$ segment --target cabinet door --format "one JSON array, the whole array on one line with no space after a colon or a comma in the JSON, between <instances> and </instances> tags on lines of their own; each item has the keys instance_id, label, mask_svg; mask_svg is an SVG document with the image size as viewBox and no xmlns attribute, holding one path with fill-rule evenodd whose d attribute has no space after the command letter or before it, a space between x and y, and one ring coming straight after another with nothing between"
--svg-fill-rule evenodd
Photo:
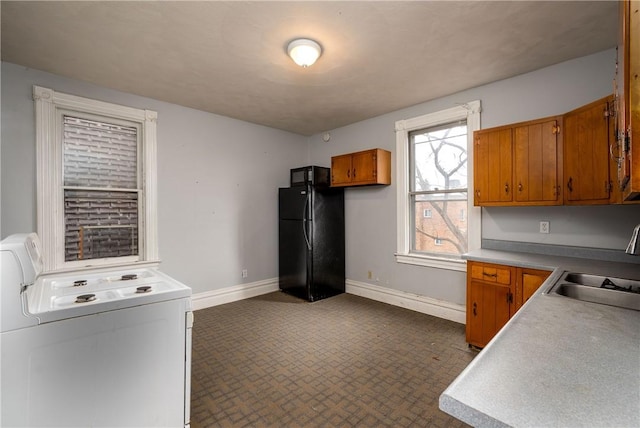
<instances>
[{"instance_id":1,"label":"cabinet door","mask_svg":"<svg viewBox=\"0 0 640 428\"><path fill-rule=\"evenodd\" d=\"M331 186L336 187L362 186L369 185L389 185L391 182L391 152L381 149L372 149L359 152L351 153L332 157L332 179Z\"/></svg>"},{"instance_id":2,"label":"cabinet door","mask_svg":"<svg viewBox=\"0 0 640 428\"><path fill-rule=\"evenodd\" d=\"M630 179L628 187L624 191L625 200L632 200L636 201L640 200L640 76L640 14L638 11L638 2L634 2L635 7L634 12L630 18L629 35L630 33L630 50L629 59L630 75L634 77L629 82L629 100L630 112L628 130L629 128L630 148L626 155L629 160L629 171Z\"/></svg>"},{"instance_id":3,"label":"cabinet door","mask_svg":"<svg viewBox=\"0 0 640 428\"><path fill-rule=\"evenodd\" d=\"M372 150L368 151L360 152L352 154L352 182L367 182L369 183L377 181L377 165L376 150Z\"/></svg>"},{"instance_id":4,"label":"cabinet door","mask_svg":"<svg viewBox=\"0 0 640 428\"><path fill-rule=\"evenodd\" d=\"M514 279L515 268L508 266L498 265L469 261L467 268L467 310L466 339L469 344L483 348L507 322L515 311L513 277Z\"/></svg>"},{"instance_id":5,"label":"cabinet door","mask_svg":"<svg viewBox=\"0 0 640 428\"><path fill-rule=\"evenodd\" d=\"M620 30L618 52L619 60L616 69L616 82L618 90L618 104L617 119L618 123L617 136L619 140L617 153L620 158L620 165L618 169L618 180L624 199L628 201L640 201L640 142L640 89L640 34L640 13L637 12L638 2L623 1L620 5Z\"/></svg>"},{"instance_id":6,"label":"cabinet door","mask_svg":"<svg viewBox=\"0 0 640 428\"><path fill-rule=\"evenodd\" d=\"M510 286L496 283L487 283L471 279L468 292L470 299L469 306L467 310L467 342L478 347L484 347L510 319L513 296Z\"/></svg>"},{"instance_id":7,"label":"cabinet door","mask_svg":"<svg viewBox=\"0 0 640 428\"><path fill-rule=\"evenodd\" d=\"M526 202L532 204L549 205L558 204L562 201L559 196L558 179L558 165L557 138L560 128L557 120L548 120L548 121L522 125L514 128L514 153L515 183L514 197L517 202Z\"/></svg>"},{"instance_id":8,"label":"cabinet door","mask_svg":"<svg viewBox=\"0 0 640 428\"><path fill-rule=\"evenodd\" d=\"M515 311L519 310L522 305L535 293L548 277L552 273L548 271L525 268L518 268L516 275L517 280L516 285L516 293L515 304L516 304Z\"/></svg>"},{"instance_id":9,"label":"cabinet door","mask_svg":"<svg viewBox=\"0 0 640 428\"><path fill-rule=\"evenodd\" d=\"M476 131L474 138L474 205L508 205L512 200L512 137L510 128L502 129Z\"/></svg>"},{"instance_id":10,"label":"cabinet door","mask_svg":"<svg viewBox=\"0 0 640 428\"><path fill-rule=\"evenodd\" d=\"M482 339L482 300L483 282L472 280L468 280L467 287L466 339L467 343L480 347L484 347L485 344Z\"/></svg>"},{"instance_id":11,"label":"cabinet door","mask_svg":"<svg viewBox=\"0 0 640 428\"><path fill-rule=\"evenodd\" d=\"M584 204L609 204L611 193L609 144L609 99L605 98L569 113L564 116L564 187L565 203Z\"/></svg>"},{"instance_id":12,"label":"cabinet door","mask_svg":"<svg viewBox=\"0 0 640 428\"><path fill-rule=\"evenodd\" d=\"M351 160L352 158L350 154L332 157L331 164L331 185L338 185L352 182L352 165Z\"/></svg>"}]
</instances>

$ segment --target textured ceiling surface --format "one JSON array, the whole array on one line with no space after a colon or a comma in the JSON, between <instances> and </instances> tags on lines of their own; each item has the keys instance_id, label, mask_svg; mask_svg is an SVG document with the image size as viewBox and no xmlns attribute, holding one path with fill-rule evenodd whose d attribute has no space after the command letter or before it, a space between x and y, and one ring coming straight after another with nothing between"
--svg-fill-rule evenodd
<instances>
[{"instance_id":1,"label":"textured ceiling surface","mask_svg":"<svg viewBox=\"0 0 640 428\"><path fill-rule=\"evenodd\" d=\"M1 1L1 60L124 91L304 135L311 135L463 90L613 47L617 39L617 1L442 1L340 2L336 1L272 2L215 1L209 2L23 2ZM285 54L288 42L299 37L311 38L322 44L323 52L317 63L306 69L298 66Z\"/></svg>"}]
</instances>

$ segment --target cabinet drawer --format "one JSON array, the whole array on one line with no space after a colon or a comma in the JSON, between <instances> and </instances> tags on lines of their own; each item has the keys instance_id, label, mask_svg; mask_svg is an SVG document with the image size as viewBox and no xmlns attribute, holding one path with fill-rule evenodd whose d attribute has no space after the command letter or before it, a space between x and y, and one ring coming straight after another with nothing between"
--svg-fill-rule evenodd
<instances>
[{"instance_id":1,"label":"cabinet drawer","mask_svg":"<svg viewBox=\"0 0 640 428\"><path fill-rule=\"evenodd\" d=\"M472 278L489 282L494 282L507 285L511 284L511 270L505 266L504 268L496 266L487 266L474 263L471 267L471 274Z\"/></svg>"}]
</instances>

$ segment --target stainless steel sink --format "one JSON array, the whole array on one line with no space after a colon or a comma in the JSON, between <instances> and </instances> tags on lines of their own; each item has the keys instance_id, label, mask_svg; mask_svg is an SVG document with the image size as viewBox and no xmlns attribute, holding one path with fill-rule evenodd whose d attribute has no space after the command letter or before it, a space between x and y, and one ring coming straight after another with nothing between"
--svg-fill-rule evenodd
<instances>
[{"instance_id":1,"label":"stainless steel sink","mask_svg":"<svg viewBox=\"0 0 640 428\"><path fill-rule=\"evenodd\" d=\"M631 309L640 311L640 281L588 274L569 272L565 272L555 284L550 289L548 294L555 294L579 300L623 308Z\"/></svg>"}]
</instances>

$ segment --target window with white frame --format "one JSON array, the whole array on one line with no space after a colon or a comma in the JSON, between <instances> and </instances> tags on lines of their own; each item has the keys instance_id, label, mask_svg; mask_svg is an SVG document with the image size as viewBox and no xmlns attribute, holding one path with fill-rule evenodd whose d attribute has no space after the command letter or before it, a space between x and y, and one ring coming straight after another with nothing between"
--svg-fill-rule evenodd
<instances>
[{"instance_id":1,"label":"window with white frame","mask_svg":"<svg viewBox=\"0 0 640 428\"><path fill-rule=\"evenodd\" d=\"M125 264L157 261L157 219L155 214L156 194L156 112L131 108L61 93L45 88L33 86L36 108L37 150L38 175L37 184L38 233L43 245L45 271Z\"/></svg>"},{"instance_id":2,"label":"window with white frame","mask_svg":"<svg viewBox=\"0 0 640 428\"><path fill-rule=\"evenodd\" d=\"M472 181L473 131L480 128L480 101L475 101L438 112L396 122L398 205L398 246L396 257L398 262L423 265L463 271L465 267L461 254L480 246L480 209L473 206L473 198L468 198L468 194L472 194ZM431 215L426 217L427 209Z\"/></svg>"}]
</instances>

